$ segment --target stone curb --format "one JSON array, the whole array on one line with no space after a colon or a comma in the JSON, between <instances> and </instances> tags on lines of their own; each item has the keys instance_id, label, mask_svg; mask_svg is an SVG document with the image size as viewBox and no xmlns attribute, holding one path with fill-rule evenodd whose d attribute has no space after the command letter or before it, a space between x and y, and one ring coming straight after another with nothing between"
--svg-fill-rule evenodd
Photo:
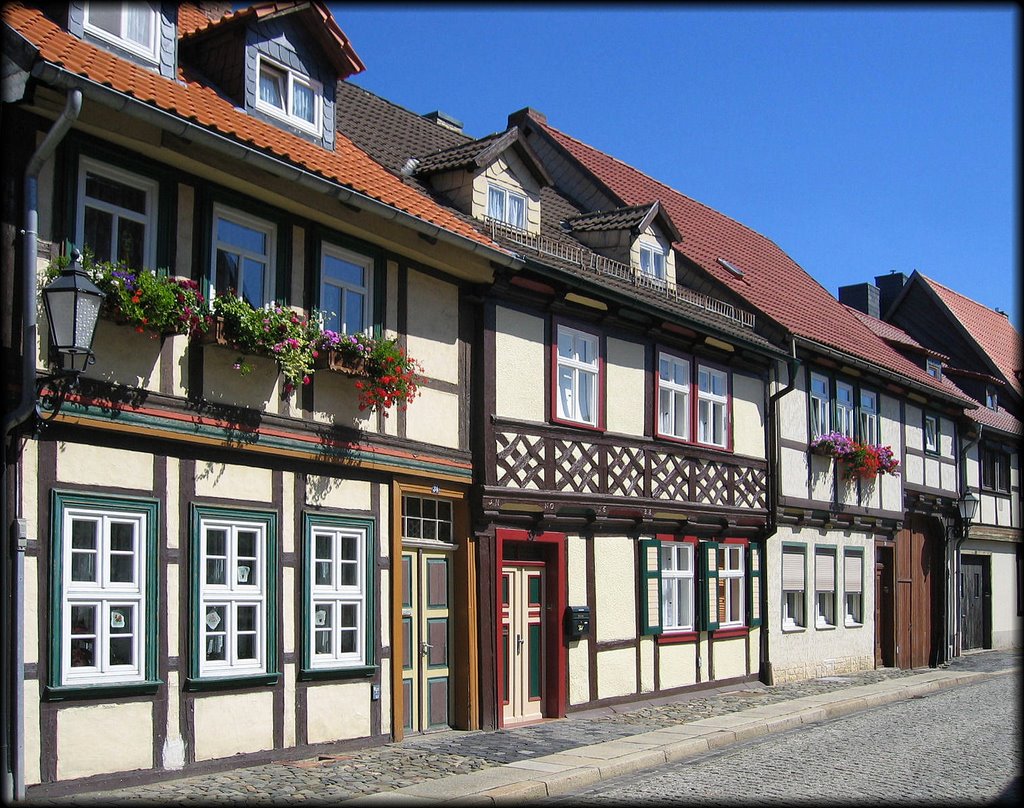
<instances>
[{"instance_id":1,"label":"stone curb","mask_svg":"<svg viewBox=\"0 0 1024 808\"><path fill-rule=\"evenodd\" d=\"M345 801L347 805L359 806L384 801L389 804L422 805L440 802L471 805L486 805L554 796L584 788L600 781L691 758L734 743L840 717L858 711L1013 672L1012 668L993 672L968 672L930 671L916 676L893 679L820 695L808 696L650 731L480 771L435 779L403 788L356 797Z\"/></svg>"}]
</instances>

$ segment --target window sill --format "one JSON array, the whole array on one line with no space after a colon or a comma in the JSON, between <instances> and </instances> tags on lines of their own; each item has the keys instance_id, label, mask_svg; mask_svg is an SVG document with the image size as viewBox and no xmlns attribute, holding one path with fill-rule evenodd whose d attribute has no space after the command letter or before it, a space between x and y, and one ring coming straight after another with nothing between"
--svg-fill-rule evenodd
<instances>
[{"instance_id":1,"label":"window sill","mask_svg":"<svg viewBox=\"0 0 1024 808\"><path fill-rule=\"evenodd\" d=\"M806 631L806 627L804 626L794 624L789 626L783 625L782 628L783 633L802 633Z\"/></svg>"},{"instance_id":2,"label":"window sill","mask_svg":"<svg viewBox=\"0 0 1024 808\"><path fill-rule=\"evenodd\" d=\"M694 631L673 631L656 635L655 640L656 644L661 645L666 645L688 643L696 642L699 636L698 632Z\"/></svg>"},{"instance_id":3,"label":"window sill","mask_svg":"<svg viewBox=\"0 0 1024 808\"><path fill-rule=\"evenodd\" d=\"M108 698L112 696L143 695L150 695L156 693L159 688L165 684L162 680L148 680L139 682L82 684L78 685L46 686L43 690L43 701L57 701Z\"/></svg>"},{"instance_id":4,"label":"window sill","mask_svg":"<svg viewBox=\"0 0 1024 808\"><path fill-rule=\"evenodd\" d=\"M553 415L551 418L552 423L559 426L571 427L601 433L605 431L603 426L599 424L594 424L583 422L579 422Z\"/></svg>"},{"instance_id":5,"label":"window sill","mask_svg":"<svg viewBox=\"0 0 1024 808\"><path fill-rule=\"evenodd\" d=\"M816 630L825 630L823 631L835 630L837 627L833 624L816 624L815 627Z\"/></svg>"},{"instance_id":6,"label":"window sill","mask_svg":"<svg viewBox=\"0 0 1024 808\"><path fill-rule=\"evenodd\" d=\"M311 681L345 679L368 678L372 677L380 670L379 666L373 665L356 666L332 668L304 668L300 670L297 678L301 681Z\"/></svg>"},{"instance_id":7,"label":"window sill","mask_svg":"<svg viewBox=\"0 0 1024 808\"><path fill-rule=\"evenodd\" d=\"M864 623L859 622L847 621L844 624L845 627L850 628L862 628Z\"/></svg>"},{"instance_id":8,"label":"window sill","mask_svg":"<svg viewBox=\"0 0 1024 808\"><path fill-rule=\"evenodd\" d=\"M280 673L256 674L228 677L190 677L185 680L184 690L192 692L210 691L232 689L239 689L258 686L272 685L276 684L280 677Z\"/></svg>"},{"instance_id":9,"label":"window sill","mask_svg":"<svg viewBox=\"0 0 1024 808\"><path fill-rule=\"evenodd\" d=\"M749 632L749 628L746 626L740 626L736 627L728 627L714 630L710 632L711 636L715 639L723 639L736 637L747 636Z\"/></svg>"}]
</instances>

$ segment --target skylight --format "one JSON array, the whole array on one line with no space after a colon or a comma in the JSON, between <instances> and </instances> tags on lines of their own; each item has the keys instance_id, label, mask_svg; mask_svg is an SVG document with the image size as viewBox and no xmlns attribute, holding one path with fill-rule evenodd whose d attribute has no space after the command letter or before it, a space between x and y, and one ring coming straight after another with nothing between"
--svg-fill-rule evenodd
<instances>
[{"instance_id":1,"label":"skylight","mask_svg":"<svg viewBox=\"0 0 1024 808\"><path fill-rule=\"evenodd\" d=\"M718 263L735 276L741 278L745 275L744 271L731 262L723 258L717 258Z\"/></svg>"}]
</instances>

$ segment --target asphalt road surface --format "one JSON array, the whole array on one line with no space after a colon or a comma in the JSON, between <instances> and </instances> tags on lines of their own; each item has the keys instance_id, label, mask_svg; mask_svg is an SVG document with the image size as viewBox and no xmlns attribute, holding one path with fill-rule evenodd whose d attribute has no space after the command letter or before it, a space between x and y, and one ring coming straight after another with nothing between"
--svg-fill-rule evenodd
<instances>
[{"instance_id":1,"label":"asphalt road surface","mask_svg":"<svg viewBox=\"0 0 1024 808\"><path fill-rule=\"evenodd\" d=\"M1020 678L1013 674L867 710L830 721L760 738L685 761L602 782L584 790L541 800L537 803L692 805L777 804L851 805L912 804L1019 804L1021 765Z\"/></svg>"}]
</instances>

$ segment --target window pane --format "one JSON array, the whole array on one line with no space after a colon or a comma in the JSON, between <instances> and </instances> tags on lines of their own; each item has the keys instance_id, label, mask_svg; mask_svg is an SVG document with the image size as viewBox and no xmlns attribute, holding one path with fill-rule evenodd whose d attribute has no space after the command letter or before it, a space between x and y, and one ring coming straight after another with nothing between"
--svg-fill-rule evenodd
<instances>
[{"instance_id":1,"label":"window pane","mask_svg":"<svg viewBox=\"0 0 1024 808\"><path fill-rule=\"evenodd\" d=\"M73 520L72 527L71 580L82 582L95 582L97 578L96 556L98 523L93 521Z\"/></svg>"},{"instance_id":2,"label":"window pane","mask_svg":"<svg viewBox=\"0 0 1024 808\"><path fill-rule=\"evenodd\" d=\"M84 214L83 235L84 244L92 249L96 262L112 261L113 219L112 214L86 206Z\"/></svg>"},{"instance_id":3,"label":"window pane","mask_svg":"<svg viewBox=\"0 0 1024 808\"><path fill-rule=\"evenodd\" d=\"M354 286L361 287L365 285L365 269L356 264L331 255L325 254L323 260L323 269L324 277Z\"/></svg>"},{"instance_id":4,"label":"window pane","mask_svg":"<svg viewBox=\"0 0 1024 808\"><path fill-rule=\"evenodd\" d=\"M252 531L239 531L237 535L237 553L240 558L256 558L257 534Z\"/></svg>"},{"instance_id":5,"label":"window pane","mask_svg":"<svg viewBox=\"0 0 1024 808\"><path fill-rule=\"evenodd\" d=\"M125 27L124 38L136 43L147 49L152 49L152 25L154 13L151 9L130 4L124 4L125 18Z\"/></svg>"},{"instance_id":6,"label":"window pane","mask_svg":"<svg viewBox=\"0 0 1024 808\"><path fill-rule=\"evenodd\" d=\"M261 308L265 302L265 284L266 264L251 258L243 258L243 275L241 297L255 308Z\"/></svg>"},{"instance_id":7,"label":"window pane","mask_svg":"<svg viewBox=\"0 0 1024 808\"><path fill-rule=\"evenodd\" d=\"M118 551L134 551L135 537L135 525L132 523L112 522L110 526L110 544L111 550Z\"/></svg>"},{"instance_id":8,"label":"window pane","mask_svg":"<svg viewBox=\"0 0 1024 808\"><path fill-rule=\"evenodd\" d=\"M488 194L488 209L487 213L488 217L501 220L504 220L504 193L499 189L491 187Z\"/></svg>"},{"instance_id":9,"label":"window pane","mask_svg":"<svg viewBox=\"0 0 1024 808\"><path fill-rule=\"evenodd\" d=\"M237 659L242 660L249 660L256 659L256 638L254 634L240 634L237 638Z\"/></svg>"},{"instance_id":10,"label":"window pane","mask_svg":"<svg viewBox=\"0 0 1024 808\"><path fill-rule=\"evenodd\" d=\"M508 200L509 211L508 212L508 223L514 227L521 229L525 229L525 198L513 195L509 195Z\"/></svg>"},{"instance_id":11,"label":"window pane","mask_svg":"<svg viewBox=\"0 0 1024 808\"><path fill-rule=\"evenodd\" d=\"M88 198L108 203L114 206L142 214L146 214L146 194L144 190L90 171L85 171L85 194Z\"/></svg>"},{"instance_id":12,"label":"window pane","mask_svg":"<svg viewBox=\"0 0 1024 808\"><path fill-rule=\"evenodd\" d=\"M340 565L341 581L341 586L352 587L358 585L358 571L357 564L350 562L345 562Z\"/></svg>"},{"instance_id":13,"label":"window pane","mask_svg":"<svg viewBox=\"0 0 1024 808\"><path fill-rule=\"evenodd\" d=\"M328 283L324 283L322 288L321 303L321 310L324 314L324 328L330 330L341 333L348 333L342 323L343 306L342 301L343 289Z\"/></svg>"},{"instance_id":14,"label":"window pane","mask_svg":"<svg viewBox=\"0 0 1024 808\"><path fill-rule=\"evenodd\" d=\"M283 75L266 64L261 66L259 83L260 99L266 103L284 111L285 107L284 99L285 95Z\"/></svg>"},{"instance_id":15,"label":"window pane","mask_svg":"<svg viewBox=\"0 0 1024 808\"><path fill-rule=\"evenodd\" d=\"M579 416L582 421L589 423L595 423L596 419L592 410L595 397L596 377L592 374L581 372L578 374L579 384Z\"/></svg>"},{"instance_id":16,"label":"window pane","mask_svg":"<svg viewBox=\"0 0 1024 808\"><path fill-rule=\"evenodd\" d=\"M88 9L89 23L94 26L118 37L121 37L121 3L97 2L89 4Z\"/></svg>"},{"instance_id":17,"label":"window pane","mask_svg":"<svg viewBox=\"0 0 1024 808\"><path fill-rule=\"evenodd\" d=\"M344 628L353 628L358 626L358 607L354 604L343 604L341 608L341 613L340 626Z\"/></svg>"},{"instance_id":18,"label":"window pane","mask_svg":"<svg viewBox=\"0 0 1024 808\"><path fill-rule=\"evenodd\" d=\"M129 583L133 582L135 578L134 569L134 554L112 554L110 558L110 581L113 583Z\"/></svg>"},{"instance_id":19,"label":"window pane","mask_svg":"<svg viewBox=\"0 0 1024 808\"><path fill-rule=\"evenodd\" d=\"M559 368L558 377L559 399L559 413L561 417L569 419L575 417L573 403L574 400L572 388L573 380L573 371L568 368Z\"/></svg>"},{"instance_id":20,"label":"window pane","mask_svg":"<svg viewBox=\"0 0 1024 808\"><path fill-rule=\"evenodd\" d=\"M256 627L257 610L255 606L240 606L237 611L237 627L238 631L254 631Z\"/></svg>"},{"instance_id":21,"label":"window pane","mask_svg":"<svg viewBox=\"0 0 1024 808\"><path fill-rule=\"evenodd\" d=\"M216 281L219 292L225 292L232 289L236 294L239 289L239 268L240 258L236 255L218 249L216 260Z\"/></svg>"},{"instance_id":22,"label":"window pane","mask_svg":"<svg viewBox=\"0 0 1024 808\"><path fill-rule=\"evenodd\" d=\"M257 255L267 255L267 234L261 231L218 216L217 223L217 238L219 242L229 244Z\"/></svg>"},{"instance_id":23,"label":"window pane","mask_svg":"<svg viewBox=\"0 0 1024 808\"><path fill-rule=\"evenodd\" d=\"M315 94L311 88L297 81L293 82L293 108L292 113L297 117L313 125L316 119L315 100Z\"/></svg>"},{"instance_id":24,"label":"window pane","mask_svg":"<svg viewBox=\"0 0 1024 808\"><path fill-rule=\"evenodd\" d=\"M345 630L340 633L340 645L339 652L343 654L351 654L356 652L356 632L352 630Z\"/></svg>"},{"instance_id":25,"label":"window pane","mask_svg":"<svg viewBox=\"0 0 1024 808\"><path fill-rule=\"evenodd\" d=\"M351 290L345 290L344 295L345 304L344 309L344 319L342 325L342 332L350 334L355 334L365 331L367 326L364 317L364 295Z\"/></svg>"}]
</instances>

